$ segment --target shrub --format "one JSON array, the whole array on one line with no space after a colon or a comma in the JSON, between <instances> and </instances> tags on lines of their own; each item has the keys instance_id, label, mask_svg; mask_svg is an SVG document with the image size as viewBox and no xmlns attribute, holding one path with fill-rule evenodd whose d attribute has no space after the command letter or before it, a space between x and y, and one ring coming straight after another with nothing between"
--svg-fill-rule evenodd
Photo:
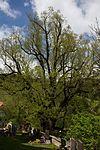
<instances>
[{"instance_id":1,"label":"shrub","mask_svg":"<svg viewBox=\"0 0 100 150\"><path fill-rule=\"evenodd\" d=\"M88 150L92 150L95 143L96 144L98 145L99 141L98 143L100 135L100 116L96 116L92 114L89 114L82 113L74 115L72 119L72 123L69 129L68 129L66 137L67 139L72 137L76 139L80 140L84 143L84 147Z\"/></svg>"}]
</instances>

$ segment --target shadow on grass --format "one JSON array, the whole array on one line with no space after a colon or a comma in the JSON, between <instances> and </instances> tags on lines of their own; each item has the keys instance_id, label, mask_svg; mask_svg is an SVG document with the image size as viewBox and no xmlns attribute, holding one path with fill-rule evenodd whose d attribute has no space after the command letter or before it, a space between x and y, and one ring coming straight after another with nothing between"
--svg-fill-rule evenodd
<instances>
[{"instance_id":1,"label":"shadow on grass","mask_svg":"<svg viewBox=\"0 0 100 150\"><path fill-rule=\"evenodd\" d=\"M0 136L0 150L54 150L55 149L53 145L49 146L51 145L39 144L34 145L28 144L26 143L27 139L25 137L21 136L17 136L16 138L10 137L6 137Z\"/></svg>"}]
</instances>

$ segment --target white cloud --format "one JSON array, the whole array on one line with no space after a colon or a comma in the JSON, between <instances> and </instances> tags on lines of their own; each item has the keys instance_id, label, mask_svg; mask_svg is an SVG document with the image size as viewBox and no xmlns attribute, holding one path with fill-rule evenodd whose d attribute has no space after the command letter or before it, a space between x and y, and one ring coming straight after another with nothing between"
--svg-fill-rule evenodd
<instances>
[{"instance_id":1,"label":"white cloud","mask_svg":"<svg viewBox=\"0 0 100 150\"><path fill-rule=\"evenodd\" d=\"M19 33L24 27L20 28L22 27L16 26L8 27L7 25L3 24L0 28L0 40L4 38L6 38L10 36L11 34L17 32L15 33Z\"/></svg>"},{"instance_id":2,"label":"white cloud","mask_svg":"<svg viewBox=\"0 0 100 150\"><path fill-rule=\"evenodd\" d=\"M11 33L11 28L10 28L6 25L2 25L0 28L0 41L3 37L4 38L8 37Z\"/></svg>"},{"instance_id":3,"label":"white cloud","mask_svg":"<svg viewBox=\"0 0 100 150\"><path fill-rule=\"evenodd\" d=\"M35 0L30 0L30 3L32 6L33 13L35 9L35 2L34 4Z\"/></svg>"},{"instance_id":4,"label":"white cloud","mask_svg":"<svg viewBox=\"0 0 100 150\"><path fill-rule=\"evenodd\" d=\"M88 32L90 29L89 30L89 25L94 24L95 24L96 19L97 18L95 17L100 18L100 0L44 0L46 1L42 0L35 0L35 3L37 11L39 14L43 11L48 9L49 6L53 6L54 8L54 9L58 10L59 9L64 16L65 17L67 18L68 22L71 26L74 31L78 33ZM76 1L78 1L80 5L80 7L78 7ZM30 0L32 5L33 3L34 5L34 0ZM82 11L86 12L85 13L85 15L83 15Z\"/></svg>"},{"instance_id":5,"label":"white cloud","mask_svg":"<svg viewBox=\"0 0 100 150\"><path fill-rule=\"evenodd\" d=\"M24 7L28 7L29 6L29 2L25 1L27 2L24 2Z\"/></svg>"},{"instance_id":6,"label":"white cloud","mask_svg":"<svg viewBox=\"0 0 100 150\"><path fill-rule=\"evenodd\" d=\"M20 16L20 12L16 10L12 9L11 8L9 4L9 0L0 0L0 10L4 12L7 16L9 16L13 18L16 18L19 14Z\"/></svg>"}]
</instances>

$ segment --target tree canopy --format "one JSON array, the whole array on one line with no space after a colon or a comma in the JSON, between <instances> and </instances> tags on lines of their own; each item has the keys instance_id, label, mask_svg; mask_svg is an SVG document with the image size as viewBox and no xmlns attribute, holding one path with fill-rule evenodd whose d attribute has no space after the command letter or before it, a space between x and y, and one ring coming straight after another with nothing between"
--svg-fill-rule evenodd
<instances>
[{"instance_id":1,"label":"tree canopy","mask_svg":"<svg viewBox=\"0 0 100 150\"><path fill-rule=\"evenodd\" d=\"M7 100L6 105L9 109L8 110L13 114L11 118L16 118L22 120L26 120L30 122L35 126L45 129L49 129L51 131L57 128L64 129L64 128L68 129L71 124L70 122L73 115L74 114L86 112L95 113L98 115L100 111L99 109L100 103L100 96L99 92L100 76L99 72L100 70L100 44L99 40L100 40L98 32L96 32L97 34L90 39L86 39L83 35L77 35L72 31L70 26L66 21L59 11L55 11L51 8L46 12L42 13L41 17L36 16L29 16L29 25L23 36L21 33L17 34L13 34L8 38L2 39L0 42L0 55L7 70L1 73L0 84L1 90L7 92L7 96L3 95L3 98ZM12 107L16 107L16 109L12 110Z\"/></svg>"}]
</instances>

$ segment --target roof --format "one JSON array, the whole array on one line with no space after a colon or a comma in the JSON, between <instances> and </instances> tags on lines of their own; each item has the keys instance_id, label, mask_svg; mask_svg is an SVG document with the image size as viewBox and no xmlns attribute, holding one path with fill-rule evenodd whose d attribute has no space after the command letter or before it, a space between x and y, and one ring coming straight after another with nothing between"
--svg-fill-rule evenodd
<instances>
[{"instance_id":1,"label":"roof","mask_svg":"<svg viewBox=\"0 0 100 150\"><path fill-rule=\"evenodd\" d=\"M1 100L0 102L0 106L1 108L4 104Z\"/></svg>"}]
</instances>

